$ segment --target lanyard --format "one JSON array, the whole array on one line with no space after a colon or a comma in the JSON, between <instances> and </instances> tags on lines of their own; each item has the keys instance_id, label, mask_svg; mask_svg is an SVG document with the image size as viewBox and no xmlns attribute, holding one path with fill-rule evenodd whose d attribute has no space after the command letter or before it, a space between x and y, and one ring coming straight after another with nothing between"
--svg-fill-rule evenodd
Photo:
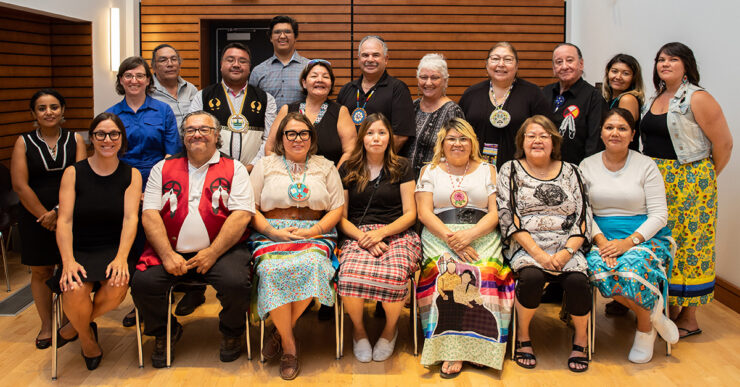
<instances>
[{"instance_id":1,"label":"lanyard","mask_svg":"<svg viewBox=\"0 0 740 387\"><path fill-rule=\"evenodd\" d=\"M238 111L235 111L234 106L230 98L229 97L229 93L225 85L223 83L222 86L232 115L237 114L241 114L244 105L246 101L246 88L245 86L244 92L244 96L241 103L240 107Z\"/></svg>"},{"instance_id":2,"label":"lanyard","mask_svg":"<svg viewBox=\"0 0 740 387\"><path fill-rule=\"evenodd\" d=\"M364 105L363 103L362 109L364 110L365 107L367 103L374 93L375 91L375 89L373 89L369 94L365 100ZM359 104L360 98L360 90L358 87L356 94L356 106L359 110L360 106Z\"/></svg>"}]
</instances>

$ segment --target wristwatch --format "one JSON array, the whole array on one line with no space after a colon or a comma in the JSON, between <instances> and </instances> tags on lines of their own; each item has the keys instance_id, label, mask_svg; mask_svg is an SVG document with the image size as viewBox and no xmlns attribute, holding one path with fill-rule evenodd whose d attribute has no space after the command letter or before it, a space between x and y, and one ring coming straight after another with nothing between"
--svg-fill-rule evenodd
<instances>
[{"instance_id":1,"label":"wristwatch","mask_svg":"<svg viewBox=\"0 0 740 387\"><path fill-rule=\"evenodd\" d=\"M631 239L631 240L635 246L639 245L640 243L640 241L638 237L634 236Z\"/></svg>"},{"instance_id":2,"label":"wristwatch","mask_svg":"<svg viewBox=\"0 0 740 387\"><path fill-rule=\"evenodd\" d=\"M566 246L565 249L571 256L574 255L575 251L575 250L570 247Z\"/></svg>"}]
</instances>

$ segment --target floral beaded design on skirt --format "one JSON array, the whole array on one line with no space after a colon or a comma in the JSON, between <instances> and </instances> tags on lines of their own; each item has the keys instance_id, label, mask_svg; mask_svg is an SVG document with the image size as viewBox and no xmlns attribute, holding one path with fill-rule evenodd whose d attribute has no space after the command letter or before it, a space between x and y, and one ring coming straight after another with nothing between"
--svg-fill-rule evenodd
<instances>
[{"instance_id":1,"label":"floral beaded design on skirt","mask_svg":"<svg viewBox=\"0 0 740 387\"><path fill-rule=\"evenodd\" d=\"M657 314L663 313L662 290L666 280L666 267L670 266L671 253L674 243L668 228L664 227L652 238L630 249L617 258L617 265L611 269L600 256L598 247L594 246L587 256L590 278L592 282L600 291L604 297L623 296L635 302L640 306ZM593 217L595 221L607 239L622 239L628 237L647 219L646 215L631 216Z\"/></svg>"},{"instance_id":2,"label":"floral beaded design on skirt","mask_svg":"<svg viewBox=\"0 0 740 387\"><path fill-rule=\"evenodd\" d=\"M268 312L280 306L293 302L316 297L322 305L333 306L333 288L331 282L338 264L335 253L337 236L336 230L332 229L329 233L305 240L285 242L274 242L261 233L254 232L251 236L249 244L254 256L256 281L257 297L251 298L257 300L257 313L263 320ZM267 219L271 226L277 229L291 227L310 229L317 221L278 219Z\"/></svg>"},{"instance_id":3,"label":"floral beaded design on skirt","mask_svg":"<svg viewBox=\"0 0 740 387\"><path fill-rule=\"evenodd\" d=\"M668 221L667 226L671 231L678 248L675 256L669 289L669 301L671 305L688 306L696 306L709 303L713 298L715 278L715 247L717 204L717 193L715 169L711 159L708 158L683 165L676 160L654 159L664 179L668 209Z\"/></svg>"},{"instance_id":4,"label":"floral beaded design on skirt","mask_svg":"<svg viewBox=\"0 0 740 387\"><path fill-rule=\"evenodd\" d=\"M417 293L425 341L423 349L421 363L426 366L445 361L469 361L497 369L501 369L506 347L514 297L514 282L511 270L502 260L500 234L496 231L476 239L471 245L479 255L479 261L470 263L462 262L449 247L425 228L422 233L423 257L422 271L417 289ZM473 227L469 224L447 224L452 232Z\"/></svg>"},{"instance_id":5,"label":"floral beaded design on skirt","mask_svg":"<svg viewBox=\"0 0 740 387\"><path fill-rule=\"evenodd\" d=\"M377 257L359 246L357 240L347 240L342 245L340 257L340 265L337 290L341 297L353 297L391 303L403 301L407 293L409 279L417 269L421 253L421 242L419 237L414 231L409 229L401 233L385 238L389 248L383 255ZM360 230L364 232L378 229L386 225L381 224L361 225Z\"/></svg>"}]
</instances>

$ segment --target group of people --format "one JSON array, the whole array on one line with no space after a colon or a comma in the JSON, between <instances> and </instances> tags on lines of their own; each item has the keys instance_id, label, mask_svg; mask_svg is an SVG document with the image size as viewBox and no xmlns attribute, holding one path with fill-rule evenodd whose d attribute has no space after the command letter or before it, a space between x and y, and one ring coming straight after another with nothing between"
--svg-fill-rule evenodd
<instances>
[{"instance_id":1,"label":"group of people","mask_svg":"<svg viewBox=\"0 0 740 387\"><path fill-rule=\"evenodd\" d=\"M336 292L352 320L353 353L359 362L384 361L393 354L409 280L419 273L417 291L424 341L421 364L439 365L441 378L457 377L465 364L501 369L514 308L518 317L514 362L528 369L538 364L528 330L547 282L564 289L563 306L576 328L567 366L573 372L585 372L592 283L605 296L637 315L637 326L629 361L642 364L651 360L656 334L673 344L680 338L700 333L695 308L713 300L714 242L717 205L716 177L729 161L733 141L719 105L700 85L694 53L680 42L661 46L653 67L654 98L646 101L639 63L630 55L618 54L607 64L601 92L582 79L584 63L578 46L562 42L553 51L553 72L558 81L542 89L516 75L520 59L514 46L504 41L493 46L483 61L489 78L466 89L458 105L445 95L449 74L444 56L430 53L420 59L417 76L420 97L413 101L407 85L387 73L388 47L378 35L362 38L357 51L361 77L344 85L333 102L334 73L328 60L303 58L295 49L299 23L287 16L274 17L268 34L275 54L252 70L249 47L229 42L220 55L221 81L199 90L179 76L182 59L173 46L164 43L152 50L151 67L141 56L124 59L116 76L116 91L125 98L93 119L89 129L90 156L81 135L62 129L65 98L51 88L38 91L30 100L35 129L17 138L12 157L12 181L24 208L21 225L23 263L32 266L32 290L42 325L35 342L39 350L51 346L51 291L62 293L66 321L59 330L57 347L79 338L87 368L96 369L103 355L94 319L120 305L129 287L148 335L155 336L152 366L166 366L169 288L191 282L174 313L186 316L205 301L203 282L212 285L222 306L219 319L221 362L235 361L242 353L248 312L273 323L261 352L266 360L280 359L280 377L290 381L300 372L299 347L293 328L312 300L331 307ZM387 322L373 345L363 323L364 301L374 300ZM664 316L662 287L669 280L670 319ZM171 347L181 338L183 327L173 317ZM131 314L123 325L135 324Z\"/></svg>"}]
</instances>

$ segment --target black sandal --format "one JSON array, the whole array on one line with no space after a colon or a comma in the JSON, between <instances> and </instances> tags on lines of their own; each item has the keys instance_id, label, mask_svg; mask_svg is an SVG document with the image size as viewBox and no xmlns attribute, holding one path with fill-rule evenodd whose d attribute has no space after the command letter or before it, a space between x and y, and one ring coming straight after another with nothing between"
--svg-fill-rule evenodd
<instances>
[{"instance_id":1,"label":"black sandal","mask_svg":"<svg viewBox=\"0 0 740 387\"><path fill-rule=\"evenodd\" d=\"M457 377L461 373L463 368L464 368L465 363L463 362L460 369L456 372L448 373L444 372L443 369L444 361L443 363L440 367L440 377L444 379L452 379Z\"/></svg>"},{"instance_id":2,"label":"black sandal","mask_svg":"<svg viewBox=\"0 0 740 387\"><path fill-rule=\"evenodd\" d=\"M517 341L515 345L514 361L521 367L528 369L532 369L536 367L537 363L536 357L534 354L525 352L518 351L518 349L528 347L532 347L531 341ZM519 360L533 360L536 362L533 364L525 364Z\"/></svg>"},{"instance_id":3,"label":"black sandal","mask_svg":"<svg viewBox=\"0 0 740 387\"><path fill-rule=\"evenodd\" d=\"M589 361L588 357L580 356L573 356L568 359L568 369L573 372L579 373L587 371L589 366ZM573 351L581 352L585 354L587 353L585 347L574 344L573 343L572 348ZM585 367L581 369L571 366L572 363L585 366Z\"/></svg>"}]
</instances>

